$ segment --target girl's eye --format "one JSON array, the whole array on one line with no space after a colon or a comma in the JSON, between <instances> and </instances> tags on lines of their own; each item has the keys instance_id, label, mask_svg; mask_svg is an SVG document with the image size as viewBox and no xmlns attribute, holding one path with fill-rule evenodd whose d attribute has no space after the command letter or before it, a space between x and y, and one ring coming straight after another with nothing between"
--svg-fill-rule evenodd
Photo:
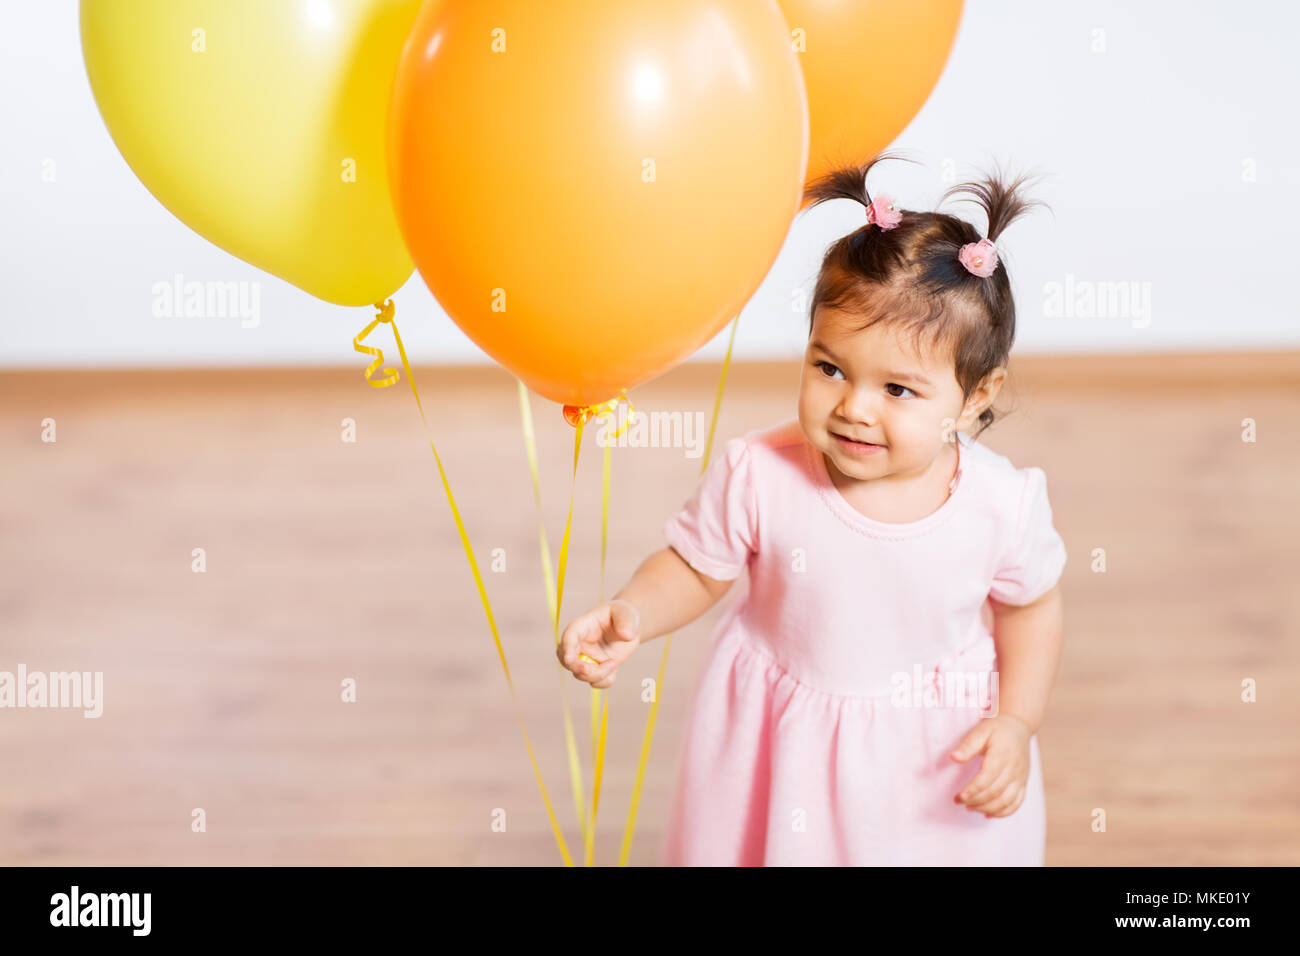
<instances>
[{"instance_id":1,"label":"girl's eye","mask_svg":"<svg viewBox=\"0 0 1300 956\"><path fill-rule=\"evenodd\" d=\"M825 361L822 361L815 363L815 367L820 369L827 368L837 371L839 371L837 367L830 363ZM823 371L823 374L832 378L835 376L830 375Z\"/></svg>"},{"instance_id":2,"label":"girl's eye","mask_svg":"<svg viewBox=\"0 0 1300 956\"><path fill-rule=\"evenodd\" d=\"M897 388L915 395L915 392L908 388L895 383L891 383L885 387L889 389ZM903 397L899 395L894 395L894 397ZM892 391L890 394L893 395Z\"/></svg>"}]
</instances>

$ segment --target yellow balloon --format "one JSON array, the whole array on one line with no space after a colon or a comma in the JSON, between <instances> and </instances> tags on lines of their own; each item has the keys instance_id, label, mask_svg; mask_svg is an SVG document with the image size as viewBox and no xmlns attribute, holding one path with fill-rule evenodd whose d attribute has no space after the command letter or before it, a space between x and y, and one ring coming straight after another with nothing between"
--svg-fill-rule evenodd
<instances>
[{"instance_id":1,"label":"yellow balloon","mask_svg":"<svg viewBox=\"0 0 1300 956\"><path fill-rule=\"evenodd\" d=\"M401 287L414 269L390 202L386 154L388 102L398 59L420 0L82 0L80 14L83 53L91 88L113 140L137 177L170 212L199 234L234 255L331 303L354 306L376 303Z\"/></svg>"}]
</instances>

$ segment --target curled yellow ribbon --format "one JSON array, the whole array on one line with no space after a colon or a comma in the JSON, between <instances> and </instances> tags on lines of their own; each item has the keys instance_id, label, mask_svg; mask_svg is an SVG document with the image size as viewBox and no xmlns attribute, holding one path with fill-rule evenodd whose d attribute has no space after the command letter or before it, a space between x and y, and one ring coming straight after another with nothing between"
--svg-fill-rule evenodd
<instances>
[{"instance_id":1,"label":"curled yellow ribbon","mask_svg":"<svg viewBox=\"0 0 1300 956\"><path fill-rule=\"evenodd\" d=\"M383 365L384 359L382 350L376 347L363 345L362 341L381 323L391 323L395 310L392 300L388 299L381 303L376 303L377 315L353 340L355 352L376 356L374 360L365 370L364 375L370 385L376 387L386 387L397 382L400 376L394 368L384 368L387 377L380 379L372 378L378 368Z\"/></svg>"}]
</instances>

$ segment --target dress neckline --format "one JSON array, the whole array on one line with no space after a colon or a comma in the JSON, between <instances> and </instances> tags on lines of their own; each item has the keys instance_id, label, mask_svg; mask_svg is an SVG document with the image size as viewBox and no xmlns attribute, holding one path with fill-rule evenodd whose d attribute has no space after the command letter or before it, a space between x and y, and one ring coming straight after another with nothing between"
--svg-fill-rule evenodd
<instances>
[{"instance_id":1,"label":"dress neckline","mask_svg":"<svg viewBox=\"0 0 1300 956\"><path fill-rule=\"evenodd\" d=\"M898 523L882 521L868 517L852 506L844 497L831 478L821 451L805 439L808 463L820 496L830 509L853 527L867 534L878 537L902 538L926 531L946 520L965 496L964 490L970 483L961 479L969 463L969 448L971 440L964 432L957 432L957 446L958 462L954 475L949 484L949 495L935 511L915 521Z\"/></svg>"}]
</instances>

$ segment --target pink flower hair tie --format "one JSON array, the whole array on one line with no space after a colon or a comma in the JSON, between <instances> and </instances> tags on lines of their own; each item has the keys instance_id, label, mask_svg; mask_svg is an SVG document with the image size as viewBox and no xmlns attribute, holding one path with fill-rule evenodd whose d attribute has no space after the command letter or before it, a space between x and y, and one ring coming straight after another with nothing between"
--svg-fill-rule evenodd
<instances>
[{"instance_id":1,"label":"pink flower hair tie","mask_svg":"<svg viewBox=\"0 0 1300 956\"><path fill-rule=\"evenodd\" d=\"M989 239L985 238L973 243L967 243L961 247L958 258L964 267L973 274L980 277L989 277L996 269L999 259L995 246Z\"/></svg>"},{"instance_id":2,"label":"pink flower hair tie","mask_svg":"<svg viewBox=\"0 0 1300 956\"><path fill-rule=\"evenodd\" d=\"M901 221L902 213L897 208L897 202L891 197L882 194L867 206L866 217L868 224L876 224L883 230L887 230L897 227Z\"/></svg>"}]
</instances>

